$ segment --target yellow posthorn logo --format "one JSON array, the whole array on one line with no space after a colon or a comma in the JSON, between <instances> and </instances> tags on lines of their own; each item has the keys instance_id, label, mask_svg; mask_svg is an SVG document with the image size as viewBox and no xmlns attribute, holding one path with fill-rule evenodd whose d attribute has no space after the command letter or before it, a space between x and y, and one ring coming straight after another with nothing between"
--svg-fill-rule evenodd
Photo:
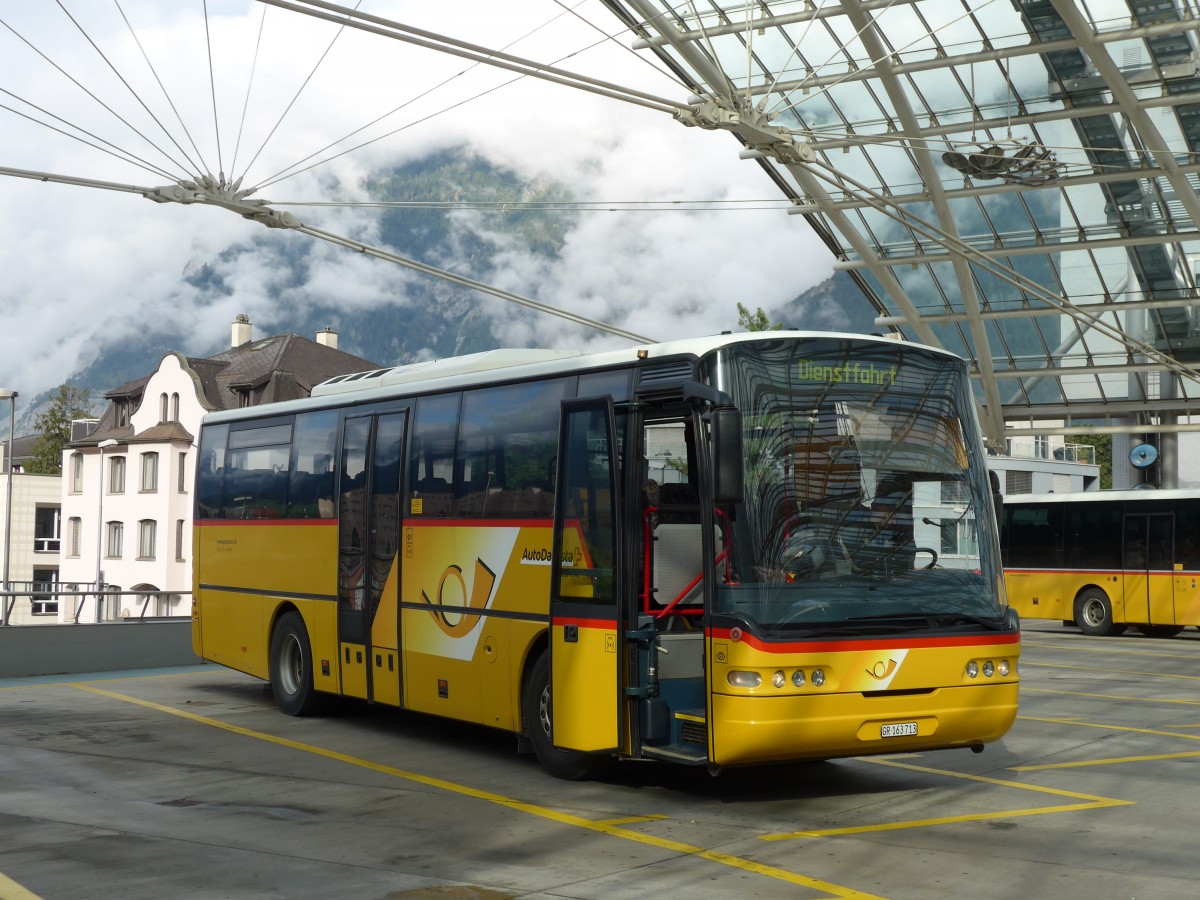
<instances>
[{"instance_id":1,"label":"yellow posthorn logo","mask_svg":"<svg viewBox=\"0 0 1200 900\"><path fill-rule=\"evenodd\" d=\"M890 677L895 671L898 664L896 660L889 658L886 662L882 660L876 661L872 667L866 670L868 675L878 680L884 680Z\"/></svg>"},{"instance_id":2,"label":"yellow posthorn logo","mask_svg":"<svg viewBox=\"0 0 1200 900\"><path fill-rule=\"evenodd\" d=\"M486 609L496 581L496 575L482 560L477 558L473 582L469 595L461 566L451 565L446 568L439 581L436 602L430 599L424 590L420 591L422 600L430 606L430 612L438 626L448 637L457 638L464 637L472 631L482 616L465 611ZM445 597L445 585L449 578L455 579L459 586L457 603L455 596Z\"/></svg>"}]
</instances>

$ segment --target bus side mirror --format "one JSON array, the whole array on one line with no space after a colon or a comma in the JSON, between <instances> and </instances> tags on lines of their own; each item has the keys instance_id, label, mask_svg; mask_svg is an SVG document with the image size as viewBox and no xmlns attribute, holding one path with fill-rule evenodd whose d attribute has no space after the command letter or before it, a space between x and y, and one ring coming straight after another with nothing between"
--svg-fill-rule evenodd
<instances>
[{"instance_id":1,"label":"bus side mirror","mask_svg":"<svg viewBox=\"0 0 1200 900\"><path fill-rule=\"evenodd\" d=\"M713 480L714 502L718 504L734 504L742 502L744 495L744 482L742 417L740 411L731 407L717 407L710 412L710 443Z\"/></svg>"}]
</instances>

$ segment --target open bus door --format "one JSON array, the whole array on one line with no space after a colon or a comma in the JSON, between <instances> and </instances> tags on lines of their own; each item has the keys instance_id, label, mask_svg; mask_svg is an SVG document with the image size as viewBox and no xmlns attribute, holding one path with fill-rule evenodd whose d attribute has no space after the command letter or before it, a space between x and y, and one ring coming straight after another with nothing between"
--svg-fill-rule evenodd
<instances>
[{"instance_id":1,"label":"open bus door","mask_svg":"<svg viewBox=\"0 0 1200 900\"><path fill-rule=\"evenodd\" d=\"M621 566L619 533L620 501L614 403L610 398L564 402L560 430L558 472L556 483L550 608L551 628L551 734L554 745L564 750L601 751L615 750L620 744L620 616L618 604Z\"/></svg>"}]
</instances>

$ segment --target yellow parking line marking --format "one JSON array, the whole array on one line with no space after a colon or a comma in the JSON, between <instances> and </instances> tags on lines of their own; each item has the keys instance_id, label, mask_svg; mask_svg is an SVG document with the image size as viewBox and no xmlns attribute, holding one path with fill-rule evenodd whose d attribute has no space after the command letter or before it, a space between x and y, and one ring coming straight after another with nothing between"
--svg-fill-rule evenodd
<instances>
[{"instance_id":1,"label":"yellow parking line marking","mask_svg":"<svg viewBox=\"0 0 1200 900\"><path fill-rule=\"evenodd\" d=\"M42 900L39 896L28 890L16 882L8 878L2 873L0 873L0 898L4 898L4 900Z\"/></svg>"},{"instance_id":2,"label":"yellow parking line marking","mask_svg":"<svg viewBox=\"0 0 1200 900\"><path fill-rule=\"evenodd\" d=\"M862 762L961 779L1078 800L1083 802L1063 805L971 814L831 829L808 830L782 834L764 835L761 839L771 841L868 833L1024 816L1038 815L1135 805L1135 801L1129 801L1103 797L1065 790L920 766L888 759L862 758Z\"/></svg>"},{"instance_id":3,"label":"yellow parking line marking","mask_svg":"<svg viewBox=\"0 0 1200 900\"><path fill-rule=\"evenodd\" d=\"M0 692L17 691L36 689L45 689L74 686L77 682L65 676L28 676L30 683L25 683L0 686ZM146 672L125 676L115 676L109 677L100 672L97 680L105 683L137 680L192 677L212 674L205 671L188 671L184 672L158 672L154 673ZM48 679L57 678L59 680L33 681L43 677ZM0 895L3 900L7 900L4 895Z\"/></svg>"},{"instance_id":4,"label":"yellow parking line marking","mask_svg":"<svg viewBox=\"0 0 1200 900\"><path fill-rule=\"evenodd\" d=\"M1171 754L1132 756L1036 765L1011 767L1012 771L1020 772L1059 769L1079 768L1102 765L1113 765L1126 763L1188 758L1200 755L1200 751L1185 751ZM1200 740L1200 735L1153 729L1146 729L1068 719L1019 716L1021 720L1054 724L1063 724L1107 730L1159 736L1165 736L1194 741Z\"/></svg>"},{"instance_id":5,"label":"yellow parking line marking","mask_svg":"<svg viewBox=\"0 0 1200 900\"><path fill-rule=\"evenodd\" d=\"M1190 681L1200 681L1200 676L1171 673L1162 673L1122 670L1105 667L1071 666L1072 665L1028 662L1023 658L1020 662L1021 668L1034 667L1090 672L1101 672L1107 675L1126 675L1151 678L1178 679Z\"/></svg>"},{"instance_id":6,"label":"yellow parking line marking","mask_svg":"<svg viewBox=\"0 0 1200 900\"><path fill-rule=\"evenodd\" d=\"M1159 703L1200 706L1200 700L1147 697L1135 697L1119 695L1032 688L1021 685L1021 693L1038 693L1082 697L1094 699L1130 701L1140 703Z\"/></svg>"},{"instance_id":7,"label":"yellow parking line marking","mask_svg":"<svg viewBox=\"0 0 1200 900\"><path fill-rule=\"evenodd\" d=\"M1200 735L1182 734L1178 732L1123 726L1112 724L1083 721L1076 719L1071 719L1044 717L1018 716L1019 720L1052 724L1067 724L1079 727L1086 727L1148 735L1176 737L1185 740L1200 740Z\"/></svg>"},{"instance_id":8,"label":"yellow parking line marking","mask_svg":"<svg viewBox=\"0 0 1200 900\"><path fill-rule=\"evenodd\" d=\"M510 798L443 779L411 772L328 749L257 731L139 698L110 691L84 683L72 683L73 687L116 700L130 703L240 735L286 747L456 794L491 803L559 823L685 855L692 856L773 879L806 887L848 900L884 900L877 896L740 857L673 840L648 835Z\"/></svg>"},{"instance_id":9,"label":"yellow parking line marking","mask_svg":"<svg viewBox=\"0 0 1200 900\"><path fill-rule=\"evenodd\" d=\"M1200 757L1200 751L1190 751L1170 754L1135 756L1070 762L1012 767L1011 771L1025 772L1058 769L1065 769L1138 762L1157 761Z\"/></svg>"},{"instance_id":10,"label":"yellow parking line marking","mask_svg":"<svg viewBox=\"0 0 1200 900\"><path fill-rule=\"evenodd\" d=\"M1049 643L1039 643L1033 642L1023 637L1022 642L1022 647L1103 655L1107 658L1118 655L1137 656L1154 659L1177 659L1196 660L1196 654L1189 654L1166 652L1167 648L1156 650L1149 648L1131 648L1121 649L1108 642L1098 645L1078 646Z\"/></svg>"},{"instance_id":11,"label":"yellow parking line marking","mask_svg":"<svg viewBox=\"0 0 1200 900\"><path fill-rule=\"evenodd\" d=\"M619 825L634 824L652 821L665 820L668 816L661 814L648 814L646 815L603 820L597 820L597 824L612 825Z\"/></svg>"}]
</instances>

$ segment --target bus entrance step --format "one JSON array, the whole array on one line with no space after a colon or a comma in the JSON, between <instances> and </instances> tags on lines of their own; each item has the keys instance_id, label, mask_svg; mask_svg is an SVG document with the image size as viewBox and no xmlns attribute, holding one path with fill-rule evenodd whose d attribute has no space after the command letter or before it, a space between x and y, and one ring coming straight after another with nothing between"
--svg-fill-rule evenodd
<instances>
[{"instance_id":1,"label":"bus entrance step","mask_svg":"<svg viewBox=\"0 0 1200 900\"><path fill-rule=\"evenodd\" d=\"M643 755L648 758L653 758L685 764L701 764L707 762L707 748L698 746L694 744L672 744L663 746L643 746Z\"/></svg>"}]
</instances>

